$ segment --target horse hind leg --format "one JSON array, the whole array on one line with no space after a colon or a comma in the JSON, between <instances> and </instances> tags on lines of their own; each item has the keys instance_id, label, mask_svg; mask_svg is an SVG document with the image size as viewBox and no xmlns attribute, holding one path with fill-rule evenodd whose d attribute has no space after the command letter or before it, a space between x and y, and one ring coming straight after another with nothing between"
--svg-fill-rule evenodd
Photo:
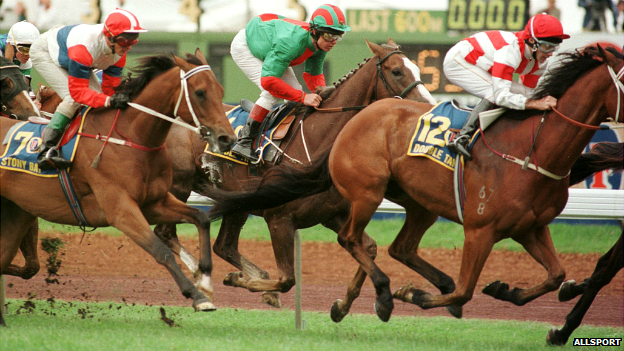
<instances>
[{"instance_id":1,"label":"horse hind leg","mask_svg":"<svg viewBox=\"0 0 624 351\"><path fill-rule=\"evenodd\" d=\"M36 275L40 271L40 266L37 249L38 239L38 221L35 219L22 240L20 244L20 250L25 260L25 265L20 267L11 263L5 270L3 274L15 276L25 279L29 279Z\"/></svg>"},{"instance_id":2,"label":"horse hind leg","mask_svg":"<svg viewBox=\"0 0 624 351\"><path fill-rule=\"evenodd\" d=\"M552 241L548 227L545 226L534 231L521 236L514 237L513 239L522 245L533 258L547 270L548 275L545 281L538 285L527 289L514 288L510 290L508 284L498 281L488 284L482 292L497 299L510 302L518 306L521 306L551 291L557 290L565 278L565 272L558 259Z\"/></svg>"},{"instance_id":3,"label":"horse hind leg","mask_svg":"<svg viewBox=\"0 0 624 351\"><path fill-rule=\"evenodd\" d=\"M624 266L624 248L623 241L624 231L614 246L604 255L599 260L591 277L585 280L586 284L586 288L581 297L577 302L570 313L566 317L565 325L560 329L553 328L548 332L546 340L550 345L565 345L570 336L573 332L580 324L584 316L590 307L594 299L600 290L609 283L612 279Z\"/></svg>"},{"instance_id":4,"label":"horse hind leg","mask_svg":"<svg viewBox=\"0 0 624 351\"><path fill-rule=\"evenodd\" d=\"M157 237L163 241L175 254L179 256L181 260L195 277L199 272L199 262L195 256L187 250L178 240L176 225L170 224L160 224L155 226L154 231Z\"/></svg>"},{"instance_id":5,"label":"horse hind leg","mask_svg":"<svg viewBox=\"0 0 624 351\"><path fill-rule=\"evenodd\" d=\"M428 228L436 222L437 216L428 211L418 204L412 201L408 203L402 202L406 210L406 220L399 234L388 249L390 256L402 263L422 276L435 286L443 294L449 294L455 291L455 283L452 278L429 263L418 255L418 247L423 236ZM412 285L408 285L397 290L393 295L394 298L413 304L413 298L418 295L421 291ZM451 305L446 307L450 314L457 318L461 318L463 313L462 305Z\"/></svg>"}]
</instances>

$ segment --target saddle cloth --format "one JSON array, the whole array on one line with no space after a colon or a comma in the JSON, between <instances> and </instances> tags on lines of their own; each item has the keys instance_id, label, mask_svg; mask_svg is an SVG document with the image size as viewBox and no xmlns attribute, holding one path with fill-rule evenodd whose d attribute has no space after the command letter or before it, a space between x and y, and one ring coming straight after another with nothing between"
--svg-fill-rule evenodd
<instances>
[{"instance_id":1,"label":"saddle cloth","mask_svg":"<svg viewBox=\"0 0 624 351\"><path fill-rule=\"evenodd\" d=\"M282 104L274 107L261 126L261 132L254 143L254 149L261 149L260 159L263 161L271 161L275 156L277 151L270 141L279 146L279 142L283 139L291 124L295 117L294 111L297 105L291 104ZM240 105L225 113L236 134L239 138L250 113L244 109ZM231 152L221 153L214 153L210 151L207 144L204 152L219 157L241 164L247 164L247 160L232 154Z\"/></svg>"},{"instance_id":2,"label":"saddle cloth","mask_svg":"<svg viewBox=\"0 0 624 351\"><path fill-rule=\"evenodd\" d=\"M27 122L22 122L11 127L2 144L7 146L0 158L0 168L16 171L24 172L32 175L44 177L58 177L58 170L54 169L44 171L38 168L37 158L42 140L42 132L46 125ZM82 111L77 117L73 119L69 127L66 131L60 144L59 151L62 157L73 161L80 137L77 133L82 130L84 118L89 110L88 108Z\"/></svg>"},{"instance_id":3,"label":"saddle cloth","mask_svg":"<svg viewBox=\"0 0 624 351\"><path fill-rule=\"evenodd\" d=\"M456 153L450 151L447 146L448 142L451 138L464 124L470 112L468 108L462 108L458 107L456 102L452 101L448 101L439 103L419 118L407 152L408 156L420 156L428 158L433 161L438 163L451 170L455 168L455 159ZM472 146L476 138L474 135L468 147Z\"/></svg>"}]
</instances>

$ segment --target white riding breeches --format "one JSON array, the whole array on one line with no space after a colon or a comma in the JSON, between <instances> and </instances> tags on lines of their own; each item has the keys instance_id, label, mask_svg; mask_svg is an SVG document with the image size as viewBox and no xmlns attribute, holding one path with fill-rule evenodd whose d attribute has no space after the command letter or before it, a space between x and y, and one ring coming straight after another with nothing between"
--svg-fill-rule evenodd
<instances>
[{"instance_id":1,"label":"white riding breeches","mask_svg":"<svg viewBox=\"0 0 624 351\"><path fill-rule=\"evenodd\" d=\"M232 42L230 50L231 55L234 61L242 71L252 82L258 86L261 91L260 96L255 103L260 106L268 110L272 109L274 105L280 102L280 99L272 95L261 86L261 77L263 62L252 54L247 44L246 39L245 29L242 29L235 37ZM288 67L280 78L295 89L302 90L302 86L298 81L292 67Z\"/></svg>"},{"instance_id":2,"label":"white riding breeches","mask_svg":"<svg viewBox=\"0 0 624 351\"><path fill-rule=\"evenodd\" d=\"M32 44L30 54L33 66L40 74L46 82L63 100L55 110L70 118L73 118L74 113L80 108L81 104L74 101L70 94L68 80L69 75L67 69L57 65L52 59L48 50L48 32L43 34ZM91 71L89 82L89 88L94 91L101 92L101 88L97 77L93 71Z\"/></svg>"}]
</instances>

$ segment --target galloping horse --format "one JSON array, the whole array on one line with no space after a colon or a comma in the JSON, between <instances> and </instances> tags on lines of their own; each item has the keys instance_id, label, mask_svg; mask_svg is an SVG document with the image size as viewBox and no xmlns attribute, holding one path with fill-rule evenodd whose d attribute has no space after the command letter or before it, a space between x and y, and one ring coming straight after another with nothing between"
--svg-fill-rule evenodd
<instances>
[{"instance_id":1,"label":"galloping horse","mask_svg":"<svg viewBox=\"0 0 624 351\"><path fill-rule=\"evenodd\" d=\"M613 278L624 266L624 248L623 244L624 228L622 221L619 222L623 230L621 236L610 250L598 260L594 271L591 277L578 284L573 280L564 282L559 289L558 301L568 301L577 296L582 295L566 318L565 325L560 329L553 327L547 334L547 343L554 345L565 345L573 331L578 327L599 291L610 282ZM604 142L595 145L590 152L582 154L572 167L570 177L570 185L578 183L596 172L609 169L622 171L624 155L624 143Z\"/></svg>"},{"instance_id":2,"label":"galloping horse","mask_svg":"<svg viewBox=\"0 0 624 351\"><path fill-rule=\"evenodd\" d=\"M401 95L407 98L432 103L436 103L420 81L420 70L399 49L396 43L390 39L384 46L367 42L374 56L336 83L336 89L329 97L324 99L321 111L315 111L305 117L299 114L293 122L294 127L285 135L283 142L285 154L284 163L290 163L291 158L306 164L315 159L315 155L329 147L340 130L357 112L358 108L348 109L356 105L366 105L375 100ZM269 227L280 278L271 280L268 273L244 257L238 250L238 236L250 213L243 211L230 214L224 218L213 248L216 254L242 271L229 274L225 279L224 284L245 288L251 291L276 291L287 292L295 284L294 271L294 233L296 229L310 227L320 223L338 233L348 214L348 203L335 192L325 192L305 201L297 201L269 211L257 211L252 214L264 217ZM211 196L214 186L229 192L253 188L260 176L274 165L266 163L258 170L258 177L251 176L248 165L228 161L221 157L205 154L200 165L203 169L200 176L191 168L186 180L196 183L196 179L208 179L209 185L205 190L194 190ZM178 243L172 228L167 229L159 225L155 231L159 236L171 239L173 251L182 252L183 261L190 256ZM273 306L280 306L278 293L263 293L263 300ZM371 250L377 250L374 241L369 240ZM360 274L357 278L362 285L365 276ZM182 154L178 154L180 160L186 159ZM189 185L186 191L187 197L191 190ZM193 270L196 265L192 263L188 266ZM182 151L187 152L188 147L184 147Z\"/></svg>"},{"instance_id":3,"label":"galloping horse","mask_svg":"<svg viewBox=\"0 0 624 351\"><path fill-rule=\"evenodd\" d=\"M558 110L541 113L537 111L508 111L483 133L473 147L473 161L466 163L463 179L464 193L464 225L465 236L460 273L456 285L451 278L418 256L418 245L426 230L441 216L460 224L453 188L453 172L426 158L408 156L412 134L418 121L432 106L404 100L382 100L363 110L344 127L328 155L304 172L288 170L270 172L256 191L233 195L210 210L211 218L236 211L270 208L288 201L326 190L333 185L351 203L351 212L344 228L340 231L338 241L371 277L377 293L375 308L380 319L387 322L393 309L393 297L419 306L424 309L445 306L461 306L471 299L480 273L494 244L502 239L510 238L520 243L548 272L546 280L537 286L526 289L509 289L507 284L498 281L490 284L482 291L498 299L522 305L546 293L557 289L566 276L556 255L547 225L564 209L568 196L568 173L601 122L614 115L619 122L624 120L622 101L624 62L620 53L614 50L591 47L580 52L564 53L561 65L553 69L535 93L535 99L548 94L558 98ZM425 277L436 287L450 292L437 296L408 285L391 294L388 278L374 262L363 241L363 231L384 197L403 206L407 212L405 224L389 248L390 255ZM526 156L529 162L509 162Z\"/></svg>"},{"instance_id":4,"label":"galloping horse","mask_svg":"<svg viewBox=\"0 0 624 351\"><path fill-rule=\"evenodd\" d=\"M0 115L6 116L15 119L24 120L31 116L39 115L39 111L30 98L28 91L28 86L26 81L18 66L8 59L2 56L0 59L0 86L1 108Z\"/></svg>"},{"instance_id":5,"label":"galloping horse","mask_svg":"<svg viewBox=\"0 0 624 351\"><path fill-rule=\"evenodd\" d=\"M122 84L116 91L130 94L132 100L131 107L123 111L107 108L91 109L83 123L80 142L74 156L70 176L76 196L80 203L86 226L101 227L110 225L122 231L149 253L170 272L185 297L192 298L194 309L203 311L216 309L210 299L213 289L209 276L199 277L196 285L207 293L208 298L185 276L168 248L155 235L149 225L160 223L172 224L186 222L195 224L199 231L201 251L200 261L205 271L211 271L209 224L206 213L182 203L167 191L171 185L171 163L167 151L163 145L173 122L180 123L175 117L182 119L187 127L194 130L209 142L213 151L220 152L228 150L236 138L232 128L225 117L222 105L223 89L210 69L202 53L197 49L195 56L189 55L186 61L171 54L144 58L138 70L139 76ZM0 231L1 249L0 268L3 272L13 258L28 226L38 217L57 223L78 225L79 221L74 215L57 180L51 177L41 178L25 172L16 172L1 168L0 196L2 201ZM17 122L2 118L0 126L3 138ZM92 163L97 156L100 164ZM106 135L106 143L99 139ZM4 144L0 153L5 154Z\"/></svg>"}]
</instances>

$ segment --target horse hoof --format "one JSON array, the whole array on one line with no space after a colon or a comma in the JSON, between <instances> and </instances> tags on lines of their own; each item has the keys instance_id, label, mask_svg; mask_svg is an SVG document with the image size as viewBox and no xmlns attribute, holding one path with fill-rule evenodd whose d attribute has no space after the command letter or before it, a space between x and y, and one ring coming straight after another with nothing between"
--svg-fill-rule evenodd
<instances>
[{"instance_id":1,"label":"horse hoof","mask_svg":"<svg viewBox=\"0 0 624 351\"><path fill-rule=\"evenodd\" d=\"M243 278L243 272L239 271L240 272L232 272L226 275L223 281L223 284L227 286L237 286L236 284L239 279Z\"/></svg>"},{"instance_id":2,"label":"horse hoof","mask_svg":"<svg viewBox=\"0 0 624 351\"><path fill-rule=\"evenodd\" d=\"M262 302L276 308L281 308L281 301L278 293L274 292L263 292L262 295Z\"/></svg>"},{"instance_id":3,"label":"horse hoof","mask_svg":"<svg viewBox=\"0 0 624 351\"><path fill-rule=\"evenodd\" d=\"M413 285L409 285L407 286L399 288L393 295L393 298L406 302L411 303L413 302L413 298L414 292L416 289Z\"/></svg>"},{"instance_id":4,"label":"horse hoof","mask_svg":"<svg viewBox=\"0 0 624 351\"><path fill-rule=\"evenodd\" d=\"M203 298L194 302L193 306L196 312L200 312L201 311L205 312L214 311L216 310L216 306L207 298Z\"/></svg>"},{"instance_id":5,"label":"horse hoof","mask_svg":"<svg viewBox=\"0 0 624 351\"><path fill-rule=\"evenodd\" d=\"M378 298L374 305L374 308L377 315L383 322L386 322L390 319L393 308L393 303L391 298L388 303L380 302Z\"/></svg>"},{"instance_id":6,"label":"horse hoof","mask_svg":"<svg viewBox=\"0 0 624 351\"><path fill-rule=\"evenodd\" d=\"M489 295L493 297L498 299L505 292L509 290L509 285L506 283L504 283L499 280L496 281L491 283L485 286L482 291L484 294Z\"/></svg>"},{"instance_id":7,"label":"horse hoof","mask_svg":"<svg viewBox=\"0 0 624 351\"><path fill-rule=\"evenodd\" d=\"M463 310L463 306L457 305L452 305L450 306L446 306L447 311L454 317L460 319L462 318Z\"/></svg>"},{"instance_id":8,"label":"horse hoof","mask_svg":"<svg viewBox=\"0 0 624 351\"><path fill-rule=\"evenodd\" d=\"M570 300L574 298L575 296L573 292L572 291L572 287L576 284L575 280L569 280L562 283L562 284L559 289L558 294L558 300L561 302L565 302Z\"/></svg>"},{"instance_id":9,"label":"horse hoof","mask_svg":"<svg viewBox=\"0 0 624 351\"><path fill-rule=\"evenodd\" d=\"M554 327L547 333L546 341L548 345L563 346L568 341L566 340L561 340L557 335L558 330Z\"/></svg>"},{"instance_id":10,"label":"horse hoof","mask_svg":"<svg viewBox=\"0 0 624 351\"><path fill-rule=\"evenodd\" d=\"M333 322L338 323L342 321L344 317L349 313L344 311L340 308L340 306L343 302L340 298L331 306L330 316Z\"/></svg>"}]
</instances>

